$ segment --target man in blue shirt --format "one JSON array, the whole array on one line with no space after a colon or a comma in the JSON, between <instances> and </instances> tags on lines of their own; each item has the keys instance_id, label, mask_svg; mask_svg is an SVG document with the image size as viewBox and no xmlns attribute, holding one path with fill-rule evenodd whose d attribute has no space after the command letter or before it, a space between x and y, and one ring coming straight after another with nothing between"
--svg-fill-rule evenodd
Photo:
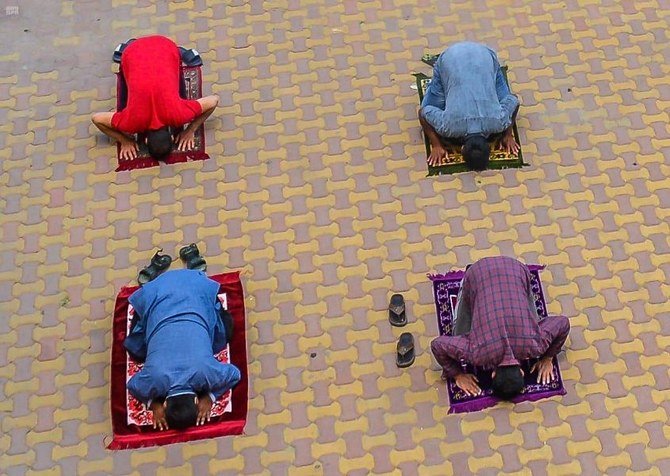
<instances>
[{"instance_id":1,"label":"man in blue shirt","mask_svg":"<svg viewBox=\"0 0 670 476\"><path fill-rule=\"evenodd\" d=\"M423 129L431 144L431 153L428 159L429 165L436 166L446 163L448 152L444 142L463 145L462 152L466 165L473 170L483 170L487 167L490 155L489 141L497 135L502 135L500 143L502 149L514 155L520 149L513 136L512 127L519 104L517 97L512 95L503 75L495 52L483 44L462 41L451 46L441 54L434 65L434 73L422 102L419 117Z\"/></svg>"},{"instance_id":2,"label":"man in blue shirt","mask_svg":"<svg viewBox=\"0 0 670 476\"><path fill-rule=\"evenodd\" d=\"M166 272L144 285L130 296L129 301L135 310L135 319L130 333L124 341L124 345L132 357L144 363L144 367L128 381L127 388L131 394L150 408L154 417L154 428L166 429L170 427L181 429L197 424L201 425L209 420L213 402L240 381L240 372L234 365L221 363L213 356L224 349L230 336L230 326L222 318L230 315L223 311L217 297L219 284L209 278L201 271L184 269Z\"/></svg>"}]
</instances>

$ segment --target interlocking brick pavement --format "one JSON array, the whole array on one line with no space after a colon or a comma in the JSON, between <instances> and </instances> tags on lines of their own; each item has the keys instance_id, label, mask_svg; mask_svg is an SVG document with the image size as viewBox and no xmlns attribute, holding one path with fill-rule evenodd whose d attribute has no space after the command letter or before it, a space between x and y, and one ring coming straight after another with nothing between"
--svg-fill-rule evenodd
<instances>
[{"instance_id":1,"label":"interlocking brick pavement","mask_svg":"<svg viewBox=\"0 0 670 476\"><path fill-rule=\"evenodd\" d=\"M0 412L0 473L7 474L320 474L669 474L669 379L670 183L668 4L664 1L467 2L397 1L174 2L90 1L41 2L22 0L17 15L0 15L0 58ZM109 452L109 354L114 296L159 245L171 252L191 240L199 242L213 272L245 267L250 365L250 405L246 435L135 451ZM427 272L440 272L498 252L548 265L544 276L551 312L568 314L573 328L560 362L568 392L564 398L513 406L506 404L475 414L447 416L446 394L427 352L429 342L437 333ZM206 124L209 161L116 174L113 145L90 124L90 112L113 109L115 91L110 52L123 39L156 32L198 49L205 60L205 92L221 95L221 106ZM428 71L419 58L462 38L483 41L497 49L522 103L518 126L531 168L427 178L411 72ZM419 354L413 367L399 371L393 362L398 331L388 325L385 309L391 291L405 294Z\"/></svg>"}]
</instances>

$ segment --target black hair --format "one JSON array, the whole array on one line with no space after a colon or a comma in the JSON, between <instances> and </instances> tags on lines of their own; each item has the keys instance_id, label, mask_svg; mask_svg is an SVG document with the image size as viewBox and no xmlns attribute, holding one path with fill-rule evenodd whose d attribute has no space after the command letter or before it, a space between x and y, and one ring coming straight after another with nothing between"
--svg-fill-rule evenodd
<instances>
[{"instance_id":1,"label":"black hair","mask_svg":"<svg viewBox=\"0 0 670 476\"><path fill-rule=\"evenodd\" d=\"M495 376L492 382L492 388L494 395L505 400L510 400L521 392L524 386L524 379L519 365L512 365L510 366L502 366L497 368Z\"/></svg>"},{"instance_id":2,"label":"black hair","mask_svg":"<svg viewBox=\"0 0 670 476\"><path fill-rule=\"evenodd\" d=\"M466 165L470 170L481 171L486 169L488 165L490 156L490 147L486 138L483 135L478 134L469 136L465 139L462 151L462 154Z\"/></svg>"},{"instance_id":3,"label":"black hair","mask_svg":"<svg viewBox=\"0 0 670 476\"><path fill-rule=\"evenodd\" d=\"M149 153L155 160L163 161L168 157L172 150L173 146L173 140L170 128L166 126L160 129L147 131L147 144Z\"/></svg>"},{"instance_id":4,"label":"black hair","mask_svg":"<svg viewBox=\"0 0 670 476\"><path fill-rule=\"evenodd\" d=\"M169 427L176 429L185 429L196 424L198 412L194 394L183 394L167 398L167 402L165 415Z\"/></svg>"}]
</instances>

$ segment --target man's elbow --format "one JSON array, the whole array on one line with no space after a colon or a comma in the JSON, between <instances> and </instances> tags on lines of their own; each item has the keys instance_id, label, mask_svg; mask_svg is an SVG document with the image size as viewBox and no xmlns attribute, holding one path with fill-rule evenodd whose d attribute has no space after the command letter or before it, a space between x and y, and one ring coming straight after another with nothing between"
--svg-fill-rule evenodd
<instances>
[{"instance_id":1,"label":"man's elbow","mask_svg":"<svg viewBox=\"0 0 670 476\"><path fill-rule=\"evenodd\" d=\"M569 334L570 330L570 324L569 319L565 316L559 316L562 318L561 325L561 333L563 337L564 335L566 339Z\"/></svg>"},{"instance_id":2,"label":"man's elbow","mask_svg":"<svg viewBox=\"0 0 670 476\"><path fill-rule=\"evenodd\" d=\"M91 120L96 126L101 127L99 126L111 127L111 118L109 113L99 112L91 114Z\"/></svg>"},{"instance_id":3,"label":"man's elbow","mask_svg":"<svg viewBox=\"0 0 670 476\"><path fill-rule=\"evenodd\" d=\"M218 95L211 95L206 98L206 103L204 108L202 109L209 110L213 110L218 106L220 99Z\"/></svg>"}]
</instances>

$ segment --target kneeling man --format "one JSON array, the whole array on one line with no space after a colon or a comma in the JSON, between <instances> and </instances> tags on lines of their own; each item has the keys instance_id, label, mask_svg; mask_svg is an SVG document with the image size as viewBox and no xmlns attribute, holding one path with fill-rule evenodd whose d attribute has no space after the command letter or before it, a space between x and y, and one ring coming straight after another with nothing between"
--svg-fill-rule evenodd
<instances>
[{"instance_id":1,"label":"kneeling man","mask_svg":"<svg viewBox=\"0 0 670 476\"><path fill-rule=\"evenodd\" d=\"M500 138L500 147L509 154L518 154L519 147L514 138L512 129L519 103L517 97L512 95L505 79L495 52L485 45L469 42L461 42L451 46L441 54L434 65L433 76L422 102L419 117L424 133L431 143L431 153L428 159L429 165L436 166L444 164L448 155L447 146L462 145L462 154L466 164L472 170L485 170L490 158L489 142Z\"/></svg>"},{"instance_id":2,"label":"kneeling man","mask_svg":"<svg viewBox=\"0 0 670 476\"><path fill-rule=\"evenodd\" d=\"M457 386L470 395L481 394L475 375L463 373L460 362L464 361L481 368L493 370L493 394L504 399L511 399L522 391L524 384L524 374L519 361L539 358L538 362L531 368L531 372L538 372L537 382L548 383L554 379L552 359L558 354L568 335L570 326L567 316L548 316L540 321L531 287L531 276L527 267L515 259L501 256L481 259L466 270L458 298L453 336L441 336L433 340L431 346L433 354L443 369L443 378L454 378Z\"/></svg>"},{"instance_id":3,"label":"kneeling man","mask_svg":"<svg viewBox=\"0 0 670 476\"><path fill-rule=\"evenodd\" d=\"M131 134L146 133L148 151L155 160L166 160L173 148L173 134L179 131L176 144L179 150L187 150L194 146L194 134L215 109L218 103L218 96L209 96L195 100L182 99L179 94L181 77L181 57L177 45L171 40L162 36L149 36L132 41L123 52L121 60L121 72L127 84L128 99L126 107L120 112L93 113L92 121L103 133L120 142L121 146L120 154L122 159L129 160L137 157L138 146ZM191 123L184 130L180 130L186 123Z\"/></svg>"},{"instance_id":4,"label":"kneeling man","mask_svg":"<svg viewBox=\"0 0 670 476\"><path fill-rule=\"evenodd\" d=\"M234 365L221 363L213 356L224 349L229 340L232 327L231 315L223 310L217 298L219 284L209 278L201 271L184 269L166 272L144 285L129 297L129 301L135 309L135 317L131 330L124 343L131 356L144 364L144 368L128 381L127 388L131 394L150 408L154 417L154 427L182 429L197 424L203 424L209 419L213 402L238 383L241 377L240 372Z\"/></svg>"}]
</instances>

